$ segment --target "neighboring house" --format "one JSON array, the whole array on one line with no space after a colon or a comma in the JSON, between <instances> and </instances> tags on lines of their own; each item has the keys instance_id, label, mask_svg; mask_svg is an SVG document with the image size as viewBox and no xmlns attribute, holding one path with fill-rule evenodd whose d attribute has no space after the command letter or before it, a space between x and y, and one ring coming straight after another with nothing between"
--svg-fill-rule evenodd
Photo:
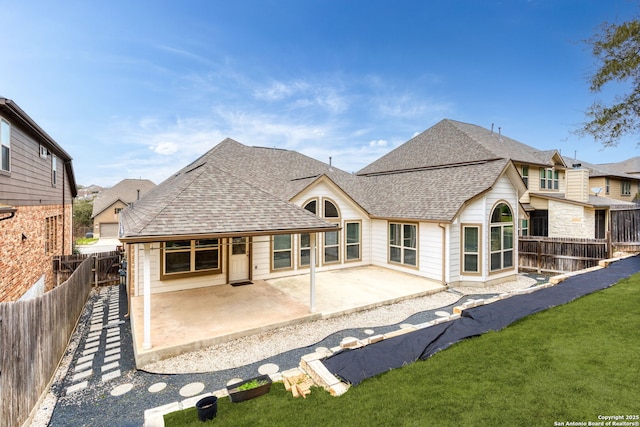
<instances>
[{"instance_id":1,"label":"neighboring house","mask_svg":"<svg viewBox=\"0 0 640 427\"><path fill-rule=\"evenodd\" d=\"M621 173L624 173L632 175L640 175L640 156L636 156L627 160L615 163L607 163L597 165L607 169Z\"/></svg>"},{"instance_id":2,"label":"neighboring house","mask_svg":"<svg viewBox=\"0 0 640 427\"><path fill-rule=\"evenodd\" d=\"M112 187L99 192L93 203L92 219L94 223L94 237L109 238L118 238L118 216L120 211L132 203L140 199L143 195L156 186L152 181L144 179L124 179Z\"/></svg>"},{"instance_id":3,"label":"neighboring house","mask_svg":"<svg viewBox=\"0 0 640 427\"><path fill-rule=\"evenodd\" d=\"M637 156L621 162L615 163L599 164L594 166L605 171L613 176L616 182L610 183L609 188L609 192L612 197L627 201L629 200L638 201L640 198L640 157ZM607 182L605 180L605 191Z\"/></svg>"},{"instance_id":4,"label":"neighboring house","mask_svg":"<svg viewBox=\"0 0 640 427\"><path fill-rule=\"evenodd\" d=\"M12 100L0 97L0 242L0 302L17 300L23 297L37 295L54 287L52 267L52 256L72 254L72 216L73 199L77 193L71 157Z\"/></svg>"}]
</instances>

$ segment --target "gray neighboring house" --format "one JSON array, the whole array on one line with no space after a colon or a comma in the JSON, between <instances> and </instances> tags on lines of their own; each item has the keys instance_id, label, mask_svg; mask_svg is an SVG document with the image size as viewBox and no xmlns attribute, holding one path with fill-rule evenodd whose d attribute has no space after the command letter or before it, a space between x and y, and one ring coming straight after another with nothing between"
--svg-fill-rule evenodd
<instances>
[{"instance_id":1,"label":"gray neighboring house","mask_svg":"<svg viewBox=\"0 0 640 427\"><path fill-rule=\"evenodd\" d=\"M151 181L144 179L124 179L112 187L104 190L97 195L93 202L92 218L94 223L94 237L107 238L118 238L118 216L121 210L139 199L150 190L157 185Z\"/></svg>"}]
</instances>

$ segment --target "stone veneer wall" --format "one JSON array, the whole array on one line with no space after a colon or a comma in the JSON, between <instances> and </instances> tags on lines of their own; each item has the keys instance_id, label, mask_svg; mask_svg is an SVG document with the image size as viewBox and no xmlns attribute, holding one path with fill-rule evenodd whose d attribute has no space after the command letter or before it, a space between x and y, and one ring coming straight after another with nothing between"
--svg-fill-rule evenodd
<instances>
[{"instance_id":1,"label":"stone veneer wall","mask_svg":"<svg viewBox=\"0 0 640 427\"><path fill-rule=\"evenodd\" d=\"M37 282L44 275L44 288L45 292L52 289L56 285L53 281L52 261L53 255L71 254L73 245L72 238L72 205L66 205L63 210L63 205L52 205L48 206L19 206L13 218L0 222L0 237L2 241L0 245L0 302L13 301L18 299ZM46 254L46 219L50 217L57 217L56 246L52 252ZM66 235L63 240L63 231ZM63 211L65 217L63 222ZM21 237L26 236L25 240Z\"/></svg>"},{"instance_id":2,"label":"stone veneer wall","mask_svg":"<svg viewBox=\"0 0 640 427\"><path fill-rule=\"evenodd\" d=\"M588 209L583 206L557 202L549 200L549 237L594 238L595 234L595 222L593 209Z\"/></svg>"}]
</instances>

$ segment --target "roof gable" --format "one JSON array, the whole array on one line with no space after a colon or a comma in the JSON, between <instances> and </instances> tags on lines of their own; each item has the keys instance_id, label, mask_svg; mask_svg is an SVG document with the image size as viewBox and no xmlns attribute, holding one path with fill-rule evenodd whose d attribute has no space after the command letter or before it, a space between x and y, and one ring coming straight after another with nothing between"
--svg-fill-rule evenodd
<instances>
[{"instance_id":1,"label":"roof gable","mask_svg":"<svg viewBox=\"0 0 640 427\"><path fill-rule=\"evenodd\" d=\"M543 165L557 165L566 166L557 150L541 151L505 136L500 133L477 126L448 119L445 119L428 129L356 173L362 175L385 173L407 170L414 170L439 166L469 164L498 159L509 159L521 163Z\"/></svg>"},{"instance_id":2,"label":"roof gable","mask_svg":"<svg viewBox=\"0 0 640 427\"><path fill-rule=\"evenodd\" d=\"M514 167L508 159L498 159L479 163L383 174L371 175L362 177L362 184L367 187L367 197L364 206L373 216L387 218L399 218L429 221L452 221L466 202L491 189L507 167ZM521 187L517 187L521 190L524 184L520 182Z\"/></svg>"},{"instance_id":3,"label":"roof gable","mask_svg":"<svg viewBox=\"0 0 640 427\"><path fill-rule=\"evenodd\" d=\"M305 229L331 229L333 226L305 210L271 195L229 173L219 168L205 157L202 157L159 185L139 201L122 211L123 238L194 236L203 235L274 232Z\"/></svg>"}]
</instances>

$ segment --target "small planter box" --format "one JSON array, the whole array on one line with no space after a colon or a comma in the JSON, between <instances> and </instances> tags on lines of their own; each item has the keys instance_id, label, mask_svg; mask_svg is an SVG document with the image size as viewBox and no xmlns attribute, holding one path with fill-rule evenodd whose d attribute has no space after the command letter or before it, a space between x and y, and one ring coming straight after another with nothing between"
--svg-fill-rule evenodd
<instances>
[{"instance_id":1,"label":"small planter box","mask_svg":"<svg viewBox=\"0 0 640 427\"><path fill-rule=\"evenodd\" d=\"M268 375L261 375L244 381L232 384L227 386L227 389L231 402L236 403L242 402L262 395L268 393L270 390L272 382ZM242 389L242 386L252 382L256 381L263 384L253 388L247 389Z\"/></svg>"}]
</instances>

